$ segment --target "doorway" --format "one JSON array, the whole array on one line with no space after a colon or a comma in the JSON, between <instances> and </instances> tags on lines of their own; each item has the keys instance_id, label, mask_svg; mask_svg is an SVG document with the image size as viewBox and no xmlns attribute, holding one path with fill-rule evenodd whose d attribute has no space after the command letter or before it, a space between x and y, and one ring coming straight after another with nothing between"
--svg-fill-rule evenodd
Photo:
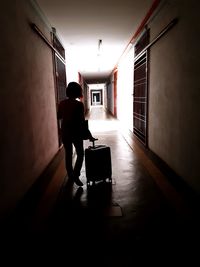
<instances>
[{"instance_id":1,"label":"doorway","mask_svg":"<svg viewBox=\"0 0 200 267\"><path fill-rule=\"evenodd\" d=\"M98 90L91 90L91 105L94 106L103 105L102 89Z\"/></svg>"}]
</instances>

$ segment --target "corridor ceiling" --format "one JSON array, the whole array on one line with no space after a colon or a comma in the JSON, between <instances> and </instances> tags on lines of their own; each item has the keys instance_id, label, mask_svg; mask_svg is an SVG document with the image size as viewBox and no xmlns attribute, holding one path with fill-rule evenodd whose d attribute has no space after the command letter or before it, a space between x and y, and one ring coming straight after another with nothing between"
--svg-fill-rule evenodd
<instances>
[{"instance_id":1,"label":"corridor ceiling","mask_svg":"<svg viewBox=\"0 0 200 267\"><path fill-rule=\"evenodd\" d=\"M137 30L152 4L154 0L55 0L37 0L37 3L52 27L56 28L57 34L65 48L66 59L66 63L78 70L80 72L87 82L102 81L108 78L118 61L124 50Z\"/></svg>"}]
</instances>

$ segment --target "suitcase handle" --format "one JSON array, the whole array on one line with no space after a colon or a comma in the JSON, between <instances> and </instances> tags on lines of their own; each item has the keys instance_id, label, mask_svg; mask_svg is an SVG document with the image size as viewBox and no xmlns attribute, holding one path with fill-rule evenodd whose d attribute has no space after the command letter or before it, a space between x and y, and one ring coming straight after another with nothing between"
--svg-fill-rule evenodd
<instances>
[{"instance_id":1,"label":"suitcase handle","mask_svg":"<svg viewBox=\"0 0 200 267\"><path fill-rule=\"evenodd\" d=\"M94 138L94 137L88 140L91 142L92 142L92 147L95 148L95 141L99 140L97 139L99 138Z\"/></svg>"}]
</instances>

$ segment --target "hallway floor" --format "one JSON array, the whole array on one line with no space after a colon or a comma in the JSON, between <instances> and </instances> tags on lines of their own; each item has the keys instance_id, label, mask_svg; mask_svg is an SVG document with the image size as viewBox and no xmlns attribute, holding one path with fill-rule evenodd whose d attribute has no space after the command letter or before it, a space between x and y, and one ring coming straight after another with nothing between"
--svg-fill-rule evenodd
<instances>
[{"instance_id":1,"label":"hallway floor","mask_svg":"<svg viewBox=\"0 0 200 267\"><path fill-rule=\"evenodd\" d=\"M85 167L84 162L80 179L84 182L83 188L71 183L65 178L54 205L49 215L38 228L26 233L23 239L23 257L27 257L32 262L37 261L38 256L45 265L49 262L56 266L77 266L81 264L88 266L143 266L143 264L153 264L157 266L167 266L176 264L179 266L184 263L193 266L199 265L199 231L198 210L179 192L173 188L163 174L147 156L139 144L131 139L128 133L124 133L118 122L105 114L102 107L97 106L92 109L89 118L89 124L92 134L99 139L95 144L105 144L111 147L112 163L112 183L105 183L99 182L94 186L86 187ZM22 233L18 232L18 242L22 237ZM89 146L89 141L85 141L85 148Z\"/></svg>"}]
</instances>

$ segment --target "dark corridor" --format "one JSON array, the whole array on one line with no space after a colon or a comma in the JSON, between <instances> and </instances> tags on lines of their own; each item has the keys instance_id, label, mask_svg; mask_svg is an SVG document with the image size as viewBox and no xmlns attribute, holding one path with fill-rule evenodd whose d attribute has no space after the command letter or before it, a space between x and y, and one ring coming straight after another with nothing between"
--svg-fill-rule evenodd
<instances>
[{"instance_id":1,"label":"dark corridor","mask_svg":"<svg viewBox=\"0 0 200 267\"><path fill-rule=\"evenodd\" d=\"M27 258L30 263L47 264L51 263L55 266L143 266L143 264L153 264L159 266L180 265L187 262L189 266L193 266L198 256L197 252L199 237L197 212L190 202L182 192L175 189L156 165L147 156L145 152L136 140L131 139L129 134L123 131L117 121L105 114L102 107L94 107L89 116L89 125L94 135L99 138L99 143L111 146L113 179L112 183L106 182L99 182L94 186L86 187L85 168L83 164L81 179L84 183L84 187L78 187L68 181L65 176L58 194L53 202L48 199L50 195L46 194L47 201L43 199L43 203L38 203L39 214L36 210L27 220L26 213L10 223L3 246L8 255L17 255L16 262L26 262ZM89 141L85 141L85 148L89 145ZM56 176L53 185L56 187ZM49 202L52 203L49 209ZM12 260L11 256L7 261Z\"/></svg>"}]
</instances>

